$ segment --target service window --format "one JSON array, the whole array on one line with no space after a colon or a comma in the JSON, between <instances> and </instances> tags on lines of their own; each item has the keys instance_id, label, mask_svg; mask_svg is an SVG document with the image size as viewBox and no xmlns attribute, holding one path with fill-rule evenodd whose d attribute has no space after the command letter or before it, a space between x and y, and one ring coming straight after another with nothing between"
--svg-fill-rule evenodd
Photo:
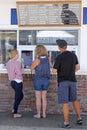
<instances>
[{"instance_id":1,"label":"service window","mask_svg":"<svg viewBox=\"0 0 87 130\"><path fill-rule=\"evenodd\" d=\"M22 50L21 55L21 57L24 62L24 68L30 68L28 67L32 64L33 58L33 52L32 51Z\"/></svg>"}]
</instances>

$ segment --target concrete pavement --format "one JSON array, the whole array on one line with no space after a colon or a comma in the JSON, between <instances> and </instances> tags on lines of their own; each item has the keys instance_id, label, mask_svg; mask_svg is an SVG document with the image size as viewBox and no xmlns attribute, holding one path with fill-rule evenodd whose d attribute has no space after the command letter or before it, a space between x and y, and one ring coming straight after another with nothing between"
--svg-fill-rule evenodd
<instances>
[{"instance_id":1,"label":"concrete pavement","mask_svg":"<svg viewBox=\"0 0 87 130\"><path fill-rule=\"evenodd\" d=\"M42 119L37 119L33 117L33 114L35 113L31 112L27 112L23 113L22 112L23 116L22 118L12 118L12 114L11 113L7 113L8 112L4 113L0 113L0 130L63 130L65 129L61 128L61 126L63 122L63 115L59 115L55 114L57 115L51 114L47 114L47 118L46 119L40 118ZM71 127L70 130L87 130L87 116L82 116L84 122L83 125L77 126L79 125L75 124L76 119L77 119L75 115L70 115L70 123Z\"/></svg>"},{"instance_id":2,"label":"concrete pavement","mask_svg":"<svg viewBox=\"0 0 87 130\"><path fill-rule=\"evenodd\" d=\"M43 127L27 127L13 126L0 126L0 130L64 130L65 129L60 128L49 128L45 127L47 128ZM70 128L70 130L81 130L79 129L74 129ZM87 129L80 129L83 130L87 130ZM68 130L66 128L65 130Z\"/></svg>"}]
</instances>

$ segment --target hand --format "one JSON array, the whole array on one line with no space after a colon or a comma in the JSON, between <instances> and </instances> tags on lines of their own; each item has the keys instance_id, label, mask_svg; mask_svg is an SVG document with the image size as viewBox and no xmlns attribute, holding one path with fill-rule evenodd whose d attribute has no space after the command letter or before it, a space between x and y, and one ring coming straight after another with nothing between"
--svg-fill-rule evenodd
<instances>
[{"instance_id":1,"label":"hand","mask_svg":"<svg viewBox=\"0 0 87 130\"><path fill-rule=\"evenodd\" d=\"M21 63L24 63L24 60L25 59L21 58Z\"/></svg>"},{"instance_id":2,"label":"hand","mask_svg":"<svg viewBox=\"0 0 87 130\"><path fill-rule=\"evenodd\" d=\"M24 60L25 59L21 58L21 67L24 68Z\"/></svg>"}]
</instances>

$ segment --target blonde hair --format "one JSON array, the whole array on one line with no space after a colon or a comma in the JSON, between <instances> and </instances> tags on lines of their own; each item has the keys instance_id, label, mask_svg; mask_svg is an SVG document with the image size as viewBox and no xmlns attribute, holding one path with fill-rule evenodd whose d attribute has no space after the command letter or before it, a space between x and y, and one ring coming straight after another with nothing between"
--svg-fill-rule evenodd
<instances>
[{"instance_id":1,"label":"blonde hair","mask_svg":"<svg viewBox=\"0 0 87 130\"><path fill-rule=\"evenodd\" d=\"M18 51L16 50L11 50L9 53L9 58L11 59L15 58L18 53Z\"/></svg>"},{"instance_id":2,"label":"blonde hair","mask_svg":"<svg viewBox=\"0 0 87 130\"><path fill-rule=\"evenodd\" d=\"M44 47L46 46L41 45L37 45L35 49L35 57L46 56L48 56L48 52L46 48Z\"/></svg>"}]
</instances>

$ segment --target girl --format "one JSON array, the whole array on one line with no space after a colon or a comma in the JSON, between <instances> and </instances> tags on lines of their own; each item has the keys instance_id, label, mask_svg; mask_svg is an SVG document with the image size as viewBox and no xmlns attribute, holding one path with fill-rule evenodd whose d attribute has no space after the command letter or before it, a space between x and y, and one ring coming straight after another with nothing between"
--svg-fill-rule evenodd
<instances>
[{"instance_id":1,"label":"girl","mask_svg":"<svg viewBox=\"0 0 87 130\"><path fill-rule=\"evenodd\" d=\"M49 62L48 53L46 49L43 45L37 45L35 51L35 55L36 59L35 59L30 67L31 70L34 70L35 69L34 86L35 93L36 99L36 104L37 114L33 116L36 118L40 118L41 116L41 107L42 109L42 117L45 118L46 118L46 114L47 102L46 96L49 85L50 71L50 66Z\"/></svg>"},{"instance_id":2,"label":"girl","mask_svg":"<svg viewBox=\"0 0 87 130\"><path fill-rule=\"evenodd\" d=\"M22 91L23 85L22 81L23 83L23 76L22 75L24 68L23 60L21 66L20 65L17 60L18 58L18 51L17 50L13 50L9 52L9 56L10 60L6 63L6 67L8 74L9 80L11 81L11 85L14 90L15 93L14 106L12 113L13 111L13 117L15 118L23 116L20 114L18 114L18 107L20 103L23 98L23 92Z\"/></svg>"}]
</instances>

